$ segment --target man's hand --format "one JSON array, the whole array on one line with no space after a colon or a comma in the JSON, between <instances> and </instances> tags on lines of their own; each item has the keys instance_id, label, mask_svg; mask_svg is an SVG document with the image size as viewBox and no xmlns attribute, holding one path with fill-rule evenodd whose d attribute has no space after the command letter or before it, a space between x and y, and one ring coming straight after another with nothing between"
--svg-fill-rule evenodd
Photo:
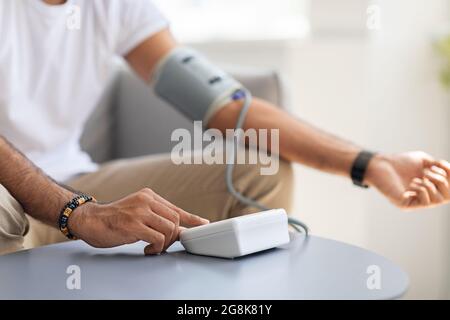
<instances>
[{"instance_id":1,"label":"man's hand","mask_svg":"<svg viewBox=\"0 0 450 320\"><path fill-rule=\"evenodd\" d=\"M95 247L107 248L132 243L142 240L149 243L145 248L144 252L149 255L162 253L178 238L181 225L194 226L206 224L210 221L180 209L151 190L147 188L117 201L107 204L86 203L75 210L69 220L69 228L74 235Z\"/></svg>"},{"instance_id":2,"label":"man's hand","mask_svg":"<svg viewBox=\"0 0 450 320\"><path fill-rule=\"evenodd\" d=\"M450 202L450 164L446 161L438 161L426 153L420 152L411 152L386 156L378 155L370 162L367 173L367 183L375 187L387 197L392 202L399 207L406 210L416 209L430 207Z\"/></svg>"}]
</instances>

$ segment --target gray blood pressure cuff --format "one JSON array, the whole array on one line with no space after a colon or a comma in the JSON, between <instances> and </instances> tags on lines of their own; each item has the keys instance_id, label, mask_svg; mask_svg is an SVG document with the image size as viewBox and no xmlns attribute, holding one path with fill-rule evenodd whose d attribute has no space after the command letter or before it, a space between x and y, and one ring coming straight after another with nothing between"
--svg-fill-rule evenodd
<instances>
[{"instance_id":1,"label":"gray blood pressure cuff","mask_svg":"<svg viewBox=\"0 0 450 320\"><path fill-rule=\"evenodd\" d=\"M237 92L244 90L244 87L232 77L222 70L215 66L199 53L192 49L184 47L177 47L161 60L157 66L153 78L154 90L158 96L172 105L192 120L202 120L205 127L213 115L221 108L233 100L233 95Z\"/></svg>"}]
</instances>

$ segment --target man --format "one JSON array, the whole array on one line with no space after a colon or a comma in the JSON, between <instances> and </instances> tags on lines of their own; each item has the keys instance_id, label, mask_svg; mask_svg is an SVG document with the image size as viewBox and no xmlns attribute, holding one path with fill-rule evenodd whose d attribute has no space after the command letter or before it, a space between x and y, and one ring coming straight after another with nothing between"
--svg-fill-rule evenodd
<instances>
[{"instance_id":1,"label":"man","mask_svg":"<svg viewBox=\"0 0 450 320\"><path fill-rule=\"evenodd\" d=\"M112 162L98 167L80 148L78 141L84 124L111 75L109 62L114 55L122 56L142 79L148 82L159 62L178 45L169 32L167 22L149 0L17 0L0 1L0 254L20 250L29 228L28 215L53 227L66 223L64 231L96 247L110 247L143 240L150 244L144 249L146 254L160 254L177 239L181 225L194 226L225 218L254 211L231 196L224 185L224 165L174 165L168 157L147 157ZM402 209L415 209L439 205L450 202L450 165L421 152L368 156L362 149L292 117L266 101L254 98L244 124L245 128L265 129L279 128L281 165L277 175L260 177L258 167L245 165L236 167L235 184L240 192L270 207L288 207L291 198L292 176L289 162L296 162L338 175L348 176L358 160L362 166L359 183L374 187L384 194L389 200ZM207 126L224 131L234 127L243 103L237 100L223 106L211 116ZM62 209L74 198L73 188L95 197L99 202L76 203L65 221L60 221ZM80 9L81 24L79 30L68 30L66 12L70 5ZM199 213L201 217L188 212Z\"/></svg>"}]
</instances>

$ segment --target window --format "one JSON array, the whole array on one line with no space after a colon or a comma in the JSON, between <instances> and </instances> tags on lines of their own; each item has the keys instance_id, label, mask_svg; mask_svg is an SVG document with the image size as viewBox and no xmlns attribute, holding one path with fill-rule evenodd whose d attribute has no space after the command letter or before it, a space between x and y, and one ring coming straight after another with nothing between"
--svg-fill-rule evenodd
<instances>
[{"instance_id":1,"label":"window","mask_svg":"<svg viewBox=\"0 0 450 320\"><path fill-rule=\"evenodd\" d=\"M302 37L309 32L309 26L306 16L308 0L153 0L170 20L174 34L183 42L201 42L211 40L257 40L274 39L297 38Z\"/></svg>"}]
</instances>

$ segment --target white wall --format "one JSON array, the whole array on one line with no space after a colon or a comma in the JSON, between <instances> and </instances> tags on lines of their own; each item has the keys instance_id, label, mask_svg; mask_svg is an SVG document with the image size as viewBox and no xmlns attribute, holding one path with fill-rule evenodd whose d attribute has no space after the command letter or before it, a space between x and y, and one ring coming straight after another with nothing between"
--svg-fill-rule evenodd
<instances>
[{"instance_id":1,"label":"white wall","mask_svg":"<svg viewBox=\"0 0 450 320\"><path fill-rule=\"evenodd\" d=\"M394 4L387 0L380 3L383 15L384 31L374 38L360 35L342 35L313 37L302 41L214 43L195 45L221 65L228 64L272 68L280 71L289 85L290 105L293 113L330 131L373 149L389 152L419 149L424 149L440 157L450 158L449 142L450 107L449 98L437 81L437 60L430 48L429 33L447 18L444 14L447 1L396 0ZM447 234L450 226L449 206L424 212L410 213L400 212L373 190L365 191L354 188L348 180L326 175L297 165L296 170L297 180L295 214L309 223L313 234L344 241L371 249L393 260L405 269L411 278L411 286L406 298L448 298L450 290L449 266L450 238Z\"/></svg>"},{"instance_id":2,"label":"white wall","mask_svg":"<svg viewBox=\"0 0 450 320\"><path fill-rule=\"evenodd\" d=\"M438 72L438 60L430 45L434 34L448 19L448 1L440 0L428 1L412 0L382 0L380 4L383 16L383 29L375 37L371 47L369 82L369 125L368 129L370 145L389 152L422 149L442 158L450 158L450 100L436 79ZM379 196L372 194L367 203L367 247L380 252L403 266L413 281L407 297L416 298L450 298L449 262L450 240L448 233L450 227L450 206L413 213L399 212L381 200Z\"/></svg>"}]
</instances>

